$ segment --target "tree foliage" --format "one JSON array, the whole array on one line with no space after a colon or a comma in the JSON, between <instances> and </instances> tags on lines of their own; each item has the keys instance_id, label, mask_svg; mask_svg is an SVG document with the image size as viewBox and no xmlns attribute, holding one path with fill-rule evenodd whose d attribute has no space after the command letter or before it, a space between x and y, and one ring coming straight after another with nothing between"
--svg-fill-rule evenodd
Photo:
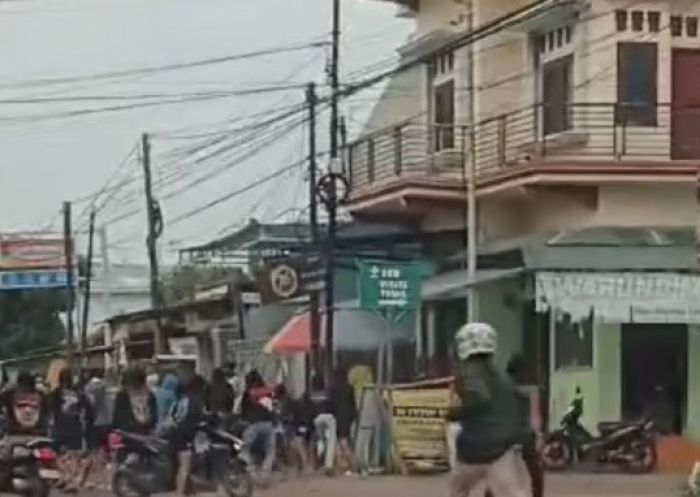
<instances>
[{"instance_id":1,"label":"tree foliage","mask_svg":"<svg viewBox=\"0 0 700 497\"><path fill-rule=\"evenodd\" d=\"M54 290L17 290L0 292L0 358L6 358L25 354L34 350L58 346L65 336L65 328L58 314L65 310L65 294Z\"/></svg>"}]
</instances>

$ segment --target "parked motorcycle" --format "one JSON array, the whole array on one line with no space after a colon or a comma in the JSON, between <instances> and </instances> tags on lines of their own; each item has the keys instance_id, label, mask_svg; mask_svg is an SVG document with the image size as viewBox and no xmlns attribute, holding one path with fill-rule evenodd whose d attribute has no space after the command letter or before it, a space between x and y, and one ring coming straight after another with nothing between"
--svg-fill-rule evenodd
<instances>
[{"instance_id":1,"label":"parked motorcycle","mask_svg":"<svg viewBox=\"0 0 700 497\"><path fill-rule=\"evenodd\" d=\"M561 428L548 435L542 450L542 458L545 468L552 471L561 471L577 466L591 466L598 469L615 468L631 473L647 473L654 470L657 460L657 455L652 421L648 419L632 422L599 423L599 437L593 436L580 422L583 412L583 399L580 389L577 388L575 398L561 420Z\"/></svg>"},{"instance_id":2,"label":"parked motorcycle","mask_svg":"<svg viewBox=\"0 0 700 497\"><path fill-rule=\"evenodd\" d=\"M145 436L117 430L110 438L111 447L117 454L118 465L112 480L112 488L117 497L147 497L155 493L169 492L173 490L176 472L176 456L167 441L156 437ZM223 491L227 497L251 497L253 490L253 485L244 462L239 456L243 448L243 442L224 430L203 422L199 427L193 443L193 455L190 479L193 491Z\"/></svg>"}]
</instances>

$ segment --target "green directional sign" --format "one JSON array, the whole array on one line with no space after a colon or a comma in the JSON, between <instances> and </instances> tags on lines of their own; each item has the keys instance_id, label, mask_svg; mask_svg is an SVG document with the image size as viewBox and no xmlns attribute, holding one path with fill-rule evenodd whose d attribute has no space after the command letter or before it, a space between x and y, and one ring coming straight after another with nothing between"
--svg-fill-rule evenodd
<instances>
[{"instance_id":1,"label":"green directional sign","mask_svg":"<svg viewBox=\"0 0 700 497\"><path fill-rule=\"evenodd\" d=\"M382 261L358 261L359 270L358 289L361 307L370 310L395 309L416 309L420 302L421 281L422 277L420 265L408 263L397 263Z\"/></svg>"}]
</instances>

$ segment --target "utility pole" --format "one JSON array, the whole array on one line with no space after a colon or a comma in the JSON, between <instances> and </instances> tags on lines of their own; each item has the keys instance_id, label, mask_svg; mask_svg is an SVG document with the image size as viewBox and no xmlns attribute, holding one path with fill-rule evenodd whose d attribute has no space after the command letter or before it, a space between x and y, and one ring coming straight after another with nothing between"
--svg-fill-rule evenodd
<instances>
[{"instance_id":1,"label":"utility pole","mask_svg":"<svg viewBox=\"0 0 700 497\"><path fill-rule=\"evenodd\" d=\"M309 133L309 162L308 166L309 194L309 214L311 245L311 251L315 256L319 248L318 209L317 183L316 138L316 108L317 100L315 83L308 83L306 94L306 99L308 107ZM319 352L319 342L321 325L320 312L320 295L318 290L313 289L310 294L311 359L310 369L314 378L321 370L321 364ZM309 381L307 386L314 387Z\"/></svg>"},{"instance_id":2,"label":"utility pole","mask_svg":"<svg viewBox=\"0 0 700 497\"><path fill-rule=\"evenodd\" d=\"M337 193L335 175L340 174L339 161L338 131L339 69L340 22L340 0L333 0L332 27L332 39L330 69L331 103L330 108L330 156L329 173L330 179L327 183L328 232L326 248L325 314L326 318L326 349L325 376L327 383L330 379L334 368L335 357L334 348L334 262L335 242L337 227Z\"/></svg>"},{"instance_id":3,"label":"utility pole","mask_svg":"<svg viewBox=\"0 0 700 497\"><path fill-rule=\"evenodd\" d=\"M162 229L162 219L159 220L159 209L156 201L153 197L152 186L150 156L150 138L147 133L143 133L141 142L142 146L142 162L144 175L147 221L148 232L147 237L147 246L150 270L150 283L151 305L153 309L160 309L162 303L161 298L159 278L159 270L157 252L157 239ZM155 355L162 354L162 332L159 317L156 322L154 341ZM160 223L160 228L156 225Z\"/></svg>"},{"instance_id":4,"label":"utility pole","mask_svg":"<svg viewBox=\"0 0 700 497\"><path fill-rule=\"evenodd\" d=\"M476 176L476 141L475 137L476 109L476 101L474 92L476 87L475 70L474 43L469 43L467 48L468 52L469 114L470 127L469 132L469 154L467 186L467 272L471 283L469 287L467 308L468 312L468 322L475 322L478 318L478 292L475 284L477 268L477 226L478 220L476 191L477 187ZM470 2L468 16L468 33L475 29L474 20L474 11L473 2Z\"/></svg>"},{"instance_id":5,"label":"utility pole","mask_svg":"<svg viewBox=\"0 0 700 497\"><path fill-rule=\"evenodd\" d=\"M72 233L71 202L63 202L64 252L66 271L66 313L67 335L67 349L69 366L73 367L74 353L74 325L73 314L75 303L73 265L73 246Z\"/></svg>"},{"instance_id":6,"label":"utility pole","mask_svg":"<svg viewBox=\"0 0 700 497\"><path fill-rule=\"evenodd\" d=\"M83 311L81 335L80 347L81 363L80 365L81 373L86 363L87 339L88 331L89 311L91 296L92 266L94 238L95 224L95 212L93 209L90 214L86 269L85 292L85 297L83 305Z\"/></svg>"},{"instance_id":7,"label":"utility pole","mask_svg":"<svg viewBox=\"0 0 700 497\"><path fill-rule=\"evenodd\" d=\"M101 226L99 230L101 256L102 264L102 275L103 293L105 301L105 308L110 317L112 314L112 305L111 301L112 295L112 291L111 269L108 252L108 235L106 226ZM115 355L113 350L108 350L105 354L105 365L107 370L111 371L115 367L114 359ZM109 328L105 333L104 345L107 347L113 347L113 338L111 324Z\"/></svg>"}]
</instances>

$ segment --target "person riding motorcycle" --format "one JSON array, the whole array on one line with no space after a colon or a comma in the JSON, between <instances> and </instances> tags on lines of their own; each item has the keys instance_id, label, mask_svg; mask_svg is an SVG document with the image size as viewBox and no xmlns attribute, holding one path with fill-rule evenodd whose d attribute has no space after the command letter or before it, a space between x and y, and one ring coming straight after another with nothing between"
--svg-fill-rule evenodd
<instances>
[{"instance_id":1,"label":"person riding motorcycle","mask_svg":"<svg viewBox=\"0 0 700 497\"><path fill-rule=\"evenodd\" d=\"M28 435L41 436L45 435L47 430L48 406L44 394L37 389L34 375L27 371L23 371L18 374L16 383L4 390L0 396L0 405L7 420L7 435Z\"/></svg>"},{"instance_id":2,"label":"person riding motorcycle","mask_svg":"<svg viewBox=\"0 0 700 497\"><path fill-rule=\"evenodd\" d=\"M493 359L497 346L497 333L491 325L484 323L468 323L458 330L455 336L455 347L459 361L456 381L461 405L452 411L450 417L461 424L461 431L457 438L457 461L450 486L452 497L468 497L475 486L482 480L486 480L489 487L495 497L529 497L531 493L528 475L518 448L527 435L522 414L521 402L513 383L496 369Z\"/></svg>"}]
</instances>

